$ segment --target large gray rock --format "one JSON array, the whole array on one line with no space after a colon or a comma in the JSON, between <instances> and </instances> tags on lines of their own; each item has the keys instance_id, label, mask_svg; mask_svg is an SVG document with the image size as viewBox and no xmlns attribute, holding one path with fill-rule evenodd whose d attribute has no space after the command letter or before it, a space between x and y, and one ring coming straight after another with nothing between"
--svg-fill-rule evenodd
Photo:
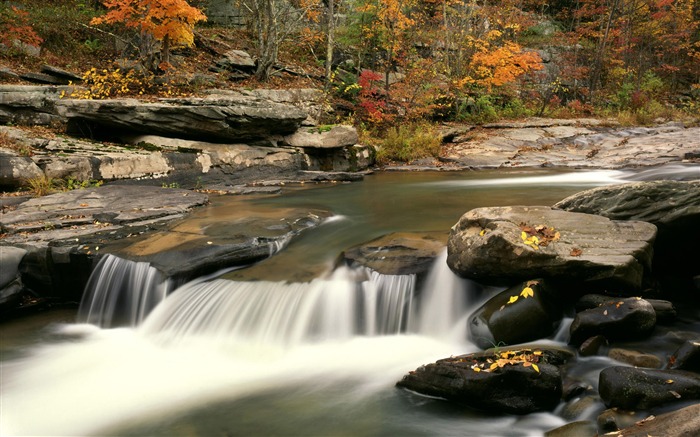
<instances>
[{"instance_id":1,"label":"large gray rock","mask_svg":"<svg viewBox=\"0 0 700 437\"><path fill-rule=\"evenodd\" d=\"M248 71L255 69L255 62L251 56L247 52L240 50L232 49L227 51L223 55L223 57L216 61L217 66L228 69L240 69Z\"/></svg>"},{"instance_id":2,"label":"large gray rock","mask_svg":"<svg viewBox=\"0 0 700 437\"><path fill-rule=\"evenodd\" d=\"M0 309L13 305L18 301L24 288L21 280L21 276L19 272L19 266L27 251L20 248L5 246L0 246Z\"/></svg>"},{"instance_id":3,"label":"large gray rock","mask_svg":"<svg viewBox=\"0 0 700 437\"><path fill-rule=\"evenodd\" d=\"M673 354L670 360L668 367L670 369L686 370L693 371L700 374L700 341L687 340Z\"/></svg>"},{"instance_id":4,"label":"large gray rock","mask_svg":"<svg viewBox=\"0 0 700 437\"><path fill-rule=\"evenodd\" d=\"M547 288L544 280L533 280L512 287L498 294L490 299L470 315L468 321L470 340L483 349L489 348L499 344L511 345L540 339L548 336L554 332L559 325L563 316L563 310L553 292ZM526 292L531 290L532 294Z\"/></svg>"},{"instance_id":5,"label":"large gray rock","mask_svg":"<svg viewBox=\"0 0 700 437\"><path fill-rule=\"evenodd\" d=\"M0 149L0 187L9 187L16 188L26 184L28 180L45 176L42 171L30 157L18 156L11 154Z\"/></svg>"},{"instance_id":6,"label":"large gray rock","mask_svg":"<svg viewBox=\"0 0 700 437\"><path fill-rule=\"evenodd\" d=\"M658 227L658 234L655 246L656 262L667 268L676 270L683 266L695 274L700 273L700 255L695 248L700 240L700 204L700 181L649 181L594 188L573 195L557 203L555 207L570 211L597 214L615 220L639 220L652 223ZM697 167L697 177L700 178L700 167Z\"/></svg>"},{"instance_id":7,"label":"large gray rock","mask_svg":"<svg viewBox=\"0 0 700 437\"><path fill-rule=\"evenodd\" d=\"M325 149L346 147L355 145L358 141L358 136L357 131L353 126L339 125L332 127L329 131L320 130L317 128L303 128L291 135L285 137L285 142L291 146L296 147Z\"/></svg>"},{"instance_id":8,"label":"large gray rock","mask_svg":"<svg viewBox=\"0 0 700 437\"><path fill-rule=\"evenodd\" d=\"M162 99L156 102L144 102L133 99L91 100L62 100L56 103L57 113L69 120L69 127L72 132L84 135L105 134L146 133L186 139L193 139L205 141L234 142L266 138L275 135L285 135L295 132L307 117L306 113L291 105L271 102L263 102L236 96L211 95L205 98L175 99Z\"/></svg>"},{"instance_id":9,"label":"large gray rock","mask_svg":"<svg viewBox=\"0 0 700 437\"><path fill-rule=\"evenodd\" d=\"M601 370L599 381L599 391L602 399L608 407L615 407L626 410L646 409L670 403L695 401L700 399L700 374L679 370L657 370L615 366Z\"/></svg>"},{"instance_id":10,"label":"large gray rock","mask_svg":"<svg viewBox=\"0 0 700 437\"><path fill-rule=\"evenodd\" d=\"M62 86L39 86L17 85L0 85L0 124L31 125L49 125L66 121L55 113L54 103L59 100L61 95L72 92L76 87Z\"/></svg>"},{"instance_id":11,"label":"large gray rock","mask_svg":"<svg viewBox=\"0 0 700 437\"><path fill-rule=\"evenodd\" d=\"M615 301L610 301L598 307L577 313L570 327L570 336L569 343L579 346L587 339L601 334L609 340L631 340L644 338L652 332L656 325L656 313L652 305L644 299L636 298L628 298Z\"/></svg>"},{"instance_id":12,"label":"large gray rock","mask_svg":"<svg viewBox=\"0 0 700 437\"><path fill-rule=\"evenodd\" d=\"M589 288L594 285L632 290L639 290L646 271L651 267L652 246L656 233L656 226L643 222L633 221L619 222L595 215L567 212L543 206L512 206L508 207L478 208L468 212L452 227L448 241L448 264L453 271L461 276L484 282L502 284L537 277L554 278L567 281L573 287L583 284ZM544 233L558 233L558 237L547 244L525 244L522 224L534 229L542 225ZM527 239L537 235L525 234ZM546 237L540 236L542 241L546 241Z\"/></svg>"}]
</instances>

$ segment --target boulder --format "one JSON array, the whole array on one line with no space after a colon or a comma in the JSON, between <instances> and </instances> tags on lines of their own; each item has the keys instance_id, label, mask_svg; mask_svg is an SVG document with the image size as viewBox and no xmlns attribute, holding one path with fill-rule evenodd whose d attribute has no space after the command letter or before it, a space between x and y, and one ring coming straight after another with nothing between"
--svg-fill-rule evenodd
<instances>
[{"instance_id":1,"label":"boulder","mask_svg":"<svg viewBox=\"0 0 700 437\"><path fill-rule=\"evenodd\" d=\"M651 354L647 354L636 351L619 348L612 348L608 353L608 357L617 361L631 365L631 366L649 368L661 368L661 360L656 356Z\"/></svg>"},{"instance_id":2,"label":"boulder","mask_svg":"<svg viewBox=\"0 0 700 437\"><path fill-rule=\"evenodd\" d=\"M700 374L679 370L657 370L617 366L602 369L599 378L599 392L602 399L608 407L615 407L626 410L646 409L675 402L681 402L696 401L700 399Z\"/></svg>"},{"instance_id":3,"label":"boulder","mask_svg":"<svg viewBox=\"0 0 700 437\"><path fill-rule=\"evenodd\" d=\"M43 65L41 68L41 73L47 74L55 77L62 80L67 84L69 82L78 83L83 81L83 78L79 75L75 73L53 66L49 65Z\"/></svg>"},{"instance_id":4,"label":"boulder","mask_svg":"<svg viewBox=\"0 0 700 437\"><path fill-rule=\"evenodd\" d=\"M565 281L572 289L576 287L589 289L615 287L626 290L640 290L646 271L651 267L652 247L656 232L655 226L644 222L632 221L615 221L596 215L568 212L544 206L511 206L474 209L464 214L452 228L448 240L448 265L458 275L486 283L505 284L534 277L544 277Z\"/></svg>"},{"instance_id":5,"label":"boulder","mask_svg":"<svg viewBox=\"0 0 700 437\"><path fill-rule=\"evenodd\" d=\"M653 436L676 437L690 437L700 435L700 402L678 410L669 412L656 416L650 416L634 424L615 433L615 437L644 437Z\"/></svg>"},{"instance_id":6,"label":"boulder","mask_svg":"<svg viewBox=\"0 0 700 437\"><path fill-rule=\"evenodd\" d=\"M359 141L357 131L353 126L339 125L333 127L329 130L324 130L320 128L303 128L290 135L286 136L284 140L287 144L293 147L327 149L353 146Z\"/></svg>"},{"instance_id":7,"label":"boulder","mask_svg":"<svg viewBox=\"0 0 700 437\"><path fill-rule=\"evenodd\" d=\"M342 255L346 263L355 266L364 266L382 274L389 275L421 274L427 272L436 258L444 248L445 240L444 234L433 233L428 234L392 233L363 244L347 249Z\"/></svg>"},{"instance_id":8,"label":"boulder","mask_svg":"<svg viewBox=\"0 0 700 437\"><path fill-rule=\"evenodd\" d=\"M223 57L216 61L216 65L222 68L236 70L252 71L255 67L255 62L251 56L246 51L232 49L226 51L223 55Z\"/></svg>"},{"instance_id":9,"label":"boulder","mask_svg":"<svg viewBox=\"0 0 700 437\"><path fill-rule=\"evenodd\" d=\"M563 310L553 293L546 285L545 280L533 280L512 287L498 294L490 299L470 315L468 321L468 329L470 340L483 349L502 344L509 345L532 341L549 336L558 328L563 316Z\"/></svg>"},{"instance_id":10,"label":"boulder","mask_svg":"<svg viewBox=\"0 0 700 437\"><path fill-rule=\"evenodd\" d=\"M693 371L693 372L700 373L700 341L696 341L688 340L681 345L673 354L667 369L673 369Z\"/></svg>"},{"instance_id":11,"label":"boulder","mask_svg":"<svg viewBox=\"0 0 700 437\"><path fill-rule=\"evenodd\" d=\"M677 316L677 312L673 303L667 300L655 299L650 299L646 298L645 300L651 304L656 314L657 324L669 323L675 320ZM620 300L620 297L595 294L588 294L583 296L576 302L575 307L576 311L579 312L589 309L595 308L610 302L616 302Z\"/></svg>"},{"instance_id":12,"label":"boulder","mask_svg":"<svg viewBox=\"0 0 700 437\"><path fill-rule=\"evenodd\" d=\"M66 99L56 103L57 112L68 120L69 132L86 136L96 135L100 136L121 135L131 133L146 133L178 138L206 141L239 143L244 140L255 140L267 138L276 135L286 135L295 132L307 116L304 112L289 104L258 101L239 96L211 95L204 98L172 99L161 99L155 102L146 102L133 99L89 100Z\"/></svg>"},{"instance_id":13,"label":"boulder","mask_svg":"<svg viewBox=\"0 0 700 437\"><path fill-rule=\"evenodd\" d=\"M555 207L569 211L600 215L615 220L639 220L648 222L657 226L658 232L655 248L655 263L660 264L665 268L676 270L683 268L694 274L700 273L700 255L696 248L697 243L700 239L700 229L697 225L700 220L700 181L679 181L665 180L632 183L595 188L575 194L557 203ZM700 178L700 168L696 176Z\"/></svg>"},{"instance_id":14,"label":"boulder","mask_svg":"<svg viewBox=\"0 0 700 437\"><path fill-rule=\"evenodd\" d=\"M0 187L18 188L26 184L28 180L41 177L45 174L41 170L30 157L22 156L18 156L0 151Z\"/></svg>"},{"instance_id":15,"label":"boulder","mask_svg":"<svg viewBox=\"0 0 700 437\"><path fill-rule=\"evenodd\" d=\"M570 336L569 343L579 346L586 340L591 337L602 335L611 341L643 339L648 336L654 329L656 325L656 314L651 304L641 298L628 298L608 302L598 307L577 313L570 327Z\"/></svg>"},{"instance_id":16,"label":"boulder","mask_svg":"<svg viewBox=\"0 0 700 437\"><path fill-rule=\"evenodd\" d=\"M596 434L597 428L594 423L587 421L575 421L549 431L545 432L544 437L589 437Z\"/></svg>"},{"instance_id":17,"label":"boulder","mask_svg":"<svg viewBox=\"0 0 700 437\"><path fill-rule=\"evenodd\" d=\"M19 266L27 251L20 248L4 246L0 246L0 310L13 305L19 300L24 289L19 271Z\"/></svg>"},{"instance_id":18,"label":"boulder","mask_svg":"<svg viewBox=\"0 0 700 437\"><path fill-rule=\"evenodd\" d=\"M491 351L442 359L434 363L422 366L406 375L396 385L425 395L438 397L463 404L477 409L514 414L526 414L538 411L550 411L559 404L562 393L562 381L558 366L564 363L570 355L554 350L544 349L540 350L522 349L495 352Z\"/></svg>"}]
</instances>

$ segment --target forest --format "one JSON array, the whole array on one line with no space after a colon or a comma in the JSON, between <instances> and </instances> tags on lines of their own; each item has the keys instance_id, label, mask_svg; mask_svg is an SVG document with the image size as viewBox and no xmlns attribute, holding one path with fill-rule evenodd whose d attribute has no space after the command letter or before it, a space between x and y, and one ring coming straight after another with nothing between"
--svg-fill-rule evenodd
<instances>
[{"instance_id":1,"label":"forest","mask_svg":"<svg viewBox=\"0 0 700 437\"><path fill-rule=\"evenodd\" d=\"M700 2L694 0L519 0L487 1L459 0L233 0L227 3L238 18L230 23L213 23L206 18L212 0L20 0L0 3L0 62L20 72L47 63L82 73L86 90L72 97L93 98L195 94L204 86L195 79L209 65L202 61L217 40L250 53L256 65L249 78L218 76L217 87L312 87L324 89L334 112L327 122L350 122L361 128L369 142L381 136L386 144L414 139L417 149L392 158L406 161L430 151L434 123L459 122L475 124L532 116L557 117L611 117L623 124L646 124L696 114L700 105ZM39 56L27 54L26 46L40 47Z\"/></svg>"}]
</instances>

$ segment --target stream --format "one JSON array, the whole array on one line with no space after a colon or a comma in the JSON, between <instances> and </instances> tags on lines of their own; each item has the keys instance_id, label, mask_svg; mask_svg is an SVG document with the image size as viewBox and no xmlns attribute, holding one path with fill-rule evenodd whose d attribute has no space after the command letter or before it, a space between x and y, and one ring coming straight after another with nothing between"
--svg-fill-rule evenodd
<instances>
[{"instance_id":1,"label":"stream","mask_svg":"<svg viewBox=\"0 0 700 437\"><path fill-rule=\"evenodd\" d=\"M596 186L648 179L700 179L700 167L675 165L650 170L628 171L599 170L593 171L516 170L406 173L383 172L367 176L363 182L288 188L280 196L220 196L187 218L211 225L251 209L306 207L331 211L333 216L317 228L307 230L275 255L255 265L198 279L171 291L148 266L108 256L95 273L102 281L95 299L109 299L107 282L131 278L128 286L114 289L155 300L152 311L135 311L130 327L101 328L101 315L61 310L3 323L0 365L0 435L241 436L301 435L318 436L423 436L446 435L491 436L535 436L575 420L595 420L600 405L571 417L556 411L519 416L489 414L394 388L394 384L409 370L444 357L476 351L477 347L466 340L466 318L494 290L454 276L445 263L446 251L437 258L426 280L418 282L414 275L390 276L364 269L334 266L342 250L391 232L447 232L464 212L476 207L510 205L550 205L569 195ZM597 387L598 372L612 361L606 357L584 359L577 377ZM566 344L566 325L545 343L557 345ZM700 331L700 315L686 328ZM118 274L107 278L105 263Z\"/></svg>"}]
</instances>

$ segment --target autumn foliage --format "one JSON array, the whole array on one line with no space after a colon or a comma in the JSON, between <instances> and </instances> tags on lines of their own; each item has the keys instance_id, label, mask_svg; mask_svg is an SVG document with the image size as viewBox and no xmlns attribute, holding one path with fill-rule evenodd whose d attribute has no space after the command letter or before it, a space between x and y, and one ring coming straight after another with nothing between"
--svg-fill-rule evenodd
<instances>
[{"instance_id":1,"label":"autumn foliage","mask_svg":"<svg viewBox=\"0 0 700 437\"><path fill-rule=\"evenodd\" d=\"M104 0L103 3L109 10L104 16L93 19L91 24L98 25L104 23L112 24L116 23L139 31L143 38L152 37L161 42L164 56L164 62L168 62L169 51L171 47L182 46L192 46L194 37L193 33L195 24L206 20L206 16L198 9L191 6L184 0Z\"/></svg>"},{"instance_id":2,"label":"autumn foliage","mask_svg":"<svg viewBox=\"0 0 700 437\"><path fill-rule=\"evenodd\" d=\"M17 42L34 46L40 46L43 40L35 31L32 27L29 21L28 13L15 6L0 11L0 26L3 30L0 33L0 42L7 47L11 47Z\"/></svg>"}]
</instances>

